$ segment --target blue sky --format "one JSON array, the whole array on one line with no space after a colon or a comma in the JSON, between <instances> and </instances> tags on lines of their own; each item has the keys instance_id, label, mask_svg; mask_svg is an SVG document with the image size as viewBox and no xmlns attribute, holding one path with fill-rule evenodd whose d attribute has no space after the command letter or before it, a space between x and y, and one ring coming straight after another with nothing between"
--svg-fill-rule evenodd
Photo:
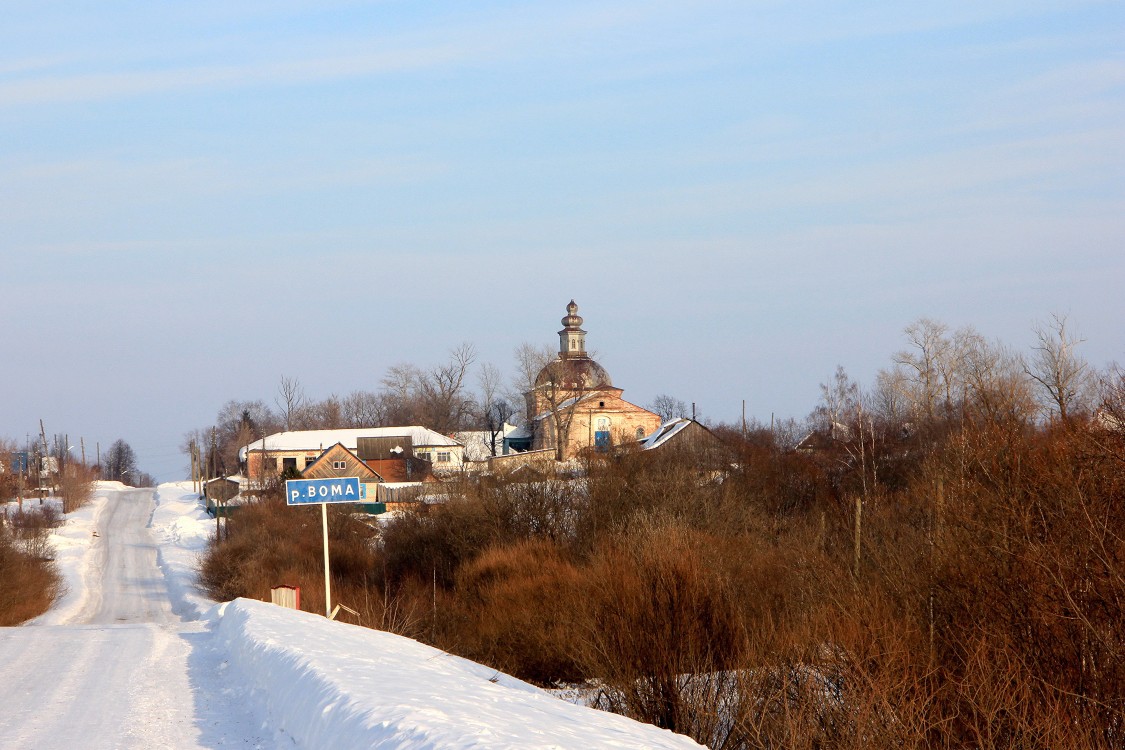
<instances>
[{"instance_id":1,"label":"blue sky","mask_svg":"<svg viewBox=\"0 0 1125 750\"><path fill-rule=\"evenodd\" d=\"M106 444L122 436L136 447L143 468L166 480L185 471L177 447L184 431L210 423L228 398L272 400L280 376L298 377L312 397L375 388L387 365L435 363L462 340L476 343L481 359L508 369L521 342L554 344L566 301L577 299L594 349L629 399L644 404L661 392L698 404L705 417L734 421L745 398L751 416L805 415L838 363L865 384L902 344L901 328L925 315L1027 348L1035 323L1064 312L1087 339L1084 354L1097 365L1125 359L1122 292L1125 264L1125 6L1116 2L872 3L770 2L322 2L0 3L0 307L10 343L0 375L0 436L20 437L39 426Z\"/></svg>"}]
</instances>

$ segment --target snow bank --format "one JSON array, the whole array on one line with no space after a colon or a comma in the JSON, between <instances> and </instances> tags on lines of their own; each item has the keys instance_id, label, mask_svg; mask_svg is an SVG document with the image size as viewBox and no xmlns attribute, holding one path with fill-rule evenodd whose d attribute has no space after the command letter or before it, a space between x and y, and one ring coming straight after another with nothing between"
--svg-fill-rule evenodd
<instances>
[{"instance_id":1,"label":"snow bank","mask_svg":"<svg viewBox=\"0 0 1125 750\"><path fill-rule=\"evenodd\" d=\"M156 489L155 500L156 505L150 526L157 549L157 561L166 581L173 610L177 615L190 619L198 619L216 603L205 596L197 583L197 565L199 558L215 528L215 522L206 512L197 494L192 489L192 482L164 483Z\"/></svg>"},{"instance_id":2,"label":"snow bank","mask_svg":"<svg viewBox=\"0 0 1125 750\"><path fill-rule=\"evenodd\" d=\"M117 484L97 482L94 489L94 495L90 502L66 516L63 525L51 531L49 541L55 551L54 560L64 584L63 592L48 612L24 624L28 625L55 625L67 622L81 611L89 594L88 579L98 574L97 563L92 552L92 544L99 517L107 502L107 484ZM56 503L61 512L61 499L47 498L46 503ZM24 500L25 507L34 508L37 501Z\"/></svg>"},{"instance_id":3,"label":"snow bank","mask_svg":"<svg viewBox=\"0 0 1125 750\"><path fill-rule=\"evenodd\" d=\"M393 634L328 621L322 617L244 598L215 607L210 614L218 639L229 654L231 663L250 687L250 696L272 719L276 736L299 747L429 749L458 750L464 748L624 748L681 749L702 747L691 739L619 716L566 703L534 687L486 667Z\"/></svg>"}]
</instances>

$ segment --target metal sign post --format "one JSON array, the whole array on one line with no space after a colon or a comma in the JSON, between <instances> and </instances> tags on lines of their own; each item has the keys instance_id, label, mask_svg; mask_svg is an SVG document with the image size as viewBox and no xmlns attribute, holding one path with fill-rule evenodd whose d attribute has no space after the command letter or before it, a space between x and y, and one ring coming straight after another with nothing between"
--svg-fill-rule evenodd
<instances>
[{"instance_id":1,"label":"metal sign post","mask_svg":"<svg viewBox=\"0 0 1125 750\"><path fill-rule=\"evenodd\" d=\"M331 618L332 614L327 512L327 503L359 503L362 498L362 487L359 479L354 477L345 478L290 480L286 481L286 499L288 505L297 505L320 504L322 509L322 518L326 608L326 616Z\"/></svg>"},{"instance_id":2,"label":"metal sign post","mask_svg":"<svg viewBox=\"0 0 1125 750\"><path fill-rule=\"evenodd\" d=\"M327 503L321 503L322 514L323 544L324 563L326 608L326 616L331 619L332 604L331 599L330 570L328 534Z\"/></svg>"}]
</instances>

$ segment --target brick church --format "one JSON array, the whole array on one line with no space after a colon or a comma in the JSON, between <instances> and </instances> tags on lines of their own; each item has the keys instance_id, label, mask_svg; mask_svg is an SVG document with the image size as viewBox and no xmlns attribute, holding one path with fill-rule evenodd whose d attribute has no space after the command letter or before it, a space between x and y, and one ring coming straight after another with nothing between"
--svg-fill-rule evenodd
<instances>
[{"instance_id":1,"label":"brick church","mask_svg":"<svg viewBox=\"0 0 1125 750\"><path fill-rule=\"evenodd\" d=\"M582 329L583 320L577 313L579 308L572 299L567 308L567 314L562 320L563 329L559 333L560 344L557 358L547 363L539 372L532 389L525 394L529 414L533 416L523 435L525 447L533 450L556 449L556 459L567 460L588 450L607 451L613 446L632 443L654 432L662 424L659 416L622 398L623 389L614 386L608 372L587 354L585 342L586 331Z\"/></svg>"}]
</instances>

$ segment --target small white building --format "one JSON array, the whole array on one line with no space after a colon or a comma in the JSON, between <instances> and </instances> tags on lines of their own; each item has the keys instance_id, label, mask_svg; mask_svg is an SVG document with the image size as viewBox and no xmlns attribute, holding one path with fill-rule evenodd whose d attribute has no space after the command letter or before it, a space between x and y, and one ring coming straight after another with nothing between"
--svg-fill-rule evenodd
<instances>
[{"instance_id":1,"label":"small white building","mask_svg":"<svg viewBox=\"0 0 1125 750\"><path fill-rule=\"evenodd\" d=\"M505 451L505 439L519 428L505 422L496 433L489 430L456 432L453 437L464 446L464 457L466 461L486 461L494 455L503 455ZM495 444L493 452L493 440Z\"/></svg>"}]
</instances>

